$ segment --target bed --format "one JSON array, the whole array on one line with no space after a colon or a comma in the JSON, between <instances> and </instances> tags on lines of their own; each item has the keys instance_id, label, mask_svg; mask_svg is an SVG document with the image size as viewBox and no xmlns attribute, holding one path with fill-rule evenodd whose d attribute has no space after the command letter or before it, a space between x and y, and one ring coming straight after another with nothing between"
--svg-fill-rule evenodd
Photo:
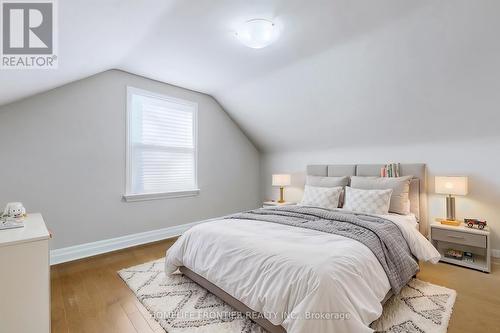
<instances>
[{"instance_id":1,"label":"bed","mask_svg":"<svg viewBox=\"0 0 500 333\"><path fill-rule=\"evenodd\" d=\"M414 259L437 262L440 255L415 226L422 230L426 228L426 185L424 164L402 164L401 175L413 175L410 185L410 216L391 214L376 216L354 214L341 210L327 210L311 207L270 208L208 221L190 229L167 251L165 266L166 273L171 274L178 270L219 297L238 310L251 315L252 319L269 332L286 332L290 333L309 332L371 332L369 324L381 315L383 302L402 284L408 282L415 267L409 264ZM312 165L307 167L307 174L315 176L378 176L382 165ZM382 231L370 231L370 236L385 237L390 244L375 249L367 241L341 235L347 225L362 223L384 226ZM297 227L292 221L305 219L309 227ZM324 227L340 226L336 233L325 232ZM389 235L397 235L400 241L391 240ZM410 254L398 256L406 251ZM339 223L327 223L332 220ZM398 257L394 266L394 257Z\"/></svg>"}]
</instances>

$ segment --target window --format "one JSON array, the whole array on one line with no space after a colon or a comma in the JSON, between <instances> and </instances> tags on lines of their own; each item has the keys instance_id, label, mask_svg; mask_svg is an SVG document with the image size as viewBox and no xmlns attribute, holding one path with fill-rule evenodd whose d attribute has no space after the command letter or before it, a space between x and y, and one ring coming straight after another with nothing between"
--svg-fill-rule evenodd
<instances>
[{"instance_id":1,"label":"window","mask_svg":"<svg viewBox=\"0 0 500 333\"><path fill-rule=\"evenodd\" d=\"M192 102L178 99L134 88L128 86L127 91L127 179L125 199L131 201L195 195L199 193L197 185L197 104Z\"/></svg>"}]
</instances>

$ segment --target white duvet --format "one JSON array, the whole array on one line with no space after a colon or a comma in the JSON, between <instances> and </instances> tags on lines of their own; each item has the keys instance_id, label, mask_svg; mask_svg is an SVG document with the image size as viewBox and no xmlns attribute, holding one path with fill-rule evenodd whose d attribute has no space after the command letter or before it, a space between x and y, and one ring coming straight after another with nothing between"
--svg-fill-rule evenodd
<instances>
[{"instance_id":1,"label":"white duvet","mask_svg":"<svg viewBox=\"0 0 500 333\"><path fill-rule=\"evenodd\" d=\"M282 325L288 333L372 332L368 325L382 314L381 302L390 289L388 278L374 254L363 243L344 237L313 230L260 221L231 219L227 220L213 220L196 226L185 232L167 252L165 267L167 273L173 273L179 266L184 266L218 286L253 310L261 312L275 325ZM414 216L383 215L398 225L412 252L419 260L437 262L441 256L424 236L416 230Z\"/></svg>"}]
</instances>

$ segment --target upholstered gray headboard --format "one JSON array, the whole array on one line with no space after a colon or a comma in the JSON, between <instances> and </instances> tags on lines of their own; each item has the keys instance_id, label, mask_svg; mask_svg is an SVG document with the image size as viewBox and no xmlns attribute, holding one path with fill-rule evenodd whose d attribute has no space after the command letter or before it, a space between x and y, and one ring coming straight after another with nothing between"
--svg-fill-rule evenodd
<instances>
[{"instance_id":1,"label":"upholstered gray headboard","mask_svg":"<svg viewBox=\"0 0 500 333\"><path fill-rule=\"evenodd\" d=\"M427 189L426 168L426 164L400 164L400 175L403 176L411 175L413 178L410 184L410 211L415 214L420 224L420 231L426 235L428 227L427 216ZM348 165L311 165L307 166L307 175L324 176L380 176L380 171L384 164L350 164Z\"/></svg>"}]
</instances>

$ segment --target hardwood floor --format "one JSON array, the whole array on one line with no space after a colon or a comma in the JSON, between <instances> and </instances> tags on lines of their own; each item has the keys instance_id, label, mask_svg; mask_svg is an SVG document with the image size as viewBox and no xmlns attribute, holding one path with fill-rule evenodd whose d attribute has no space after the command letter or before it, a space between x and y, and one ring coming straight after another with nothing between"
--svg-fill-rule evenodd
<instances>
[{"instance_id":1,"label":"hardwood floor","mask_svg":"<svg viewBox=\"0 0 500 333\"><path fill-rule=\"evenodd\" d=\"M77 261L51 266L51 306L52 332L57 333L61 332L110 333L141 333L164 332L158 324L148 316L134 295L117 274L117 270L163 257L167 248L171 246L176 239L173 239L132 248Z\"/></svg>"},{"instance_id":2,"label":"hardwood floor","mask_svg":"<svg viewBox=\"0 0 500 333\"><path fill-rule=\"evenodd\" d=\"M500 261L496 258L492 263L492 273L488 274L449 264L444 263L440 263L436 265L425 263L421 265L421 271L417 276L419 279L457 290L457 297L448 329L448 333L495 332L500 332Z\"/></svg>"},{"instance_id":3,"label":"hardwood floor","mask_svg":"<svg viewBox=\"0 0 500 333\"><path fill-rule=\"evenodd\" d=\"M56 265L51 268L52 308L52 332L118 333L140 333L163 332L160 326L150 318L133 294L115 272L121 269L163 257L167 248L171 246L176 239L173 239L119 251L73 262ZM455 289L458 294L448 332L452 333L473 332L500 332L500 262L494 261L491 275L443 263L437 265L422 264L418 279Z\"/></svg>"}]
</instances>

